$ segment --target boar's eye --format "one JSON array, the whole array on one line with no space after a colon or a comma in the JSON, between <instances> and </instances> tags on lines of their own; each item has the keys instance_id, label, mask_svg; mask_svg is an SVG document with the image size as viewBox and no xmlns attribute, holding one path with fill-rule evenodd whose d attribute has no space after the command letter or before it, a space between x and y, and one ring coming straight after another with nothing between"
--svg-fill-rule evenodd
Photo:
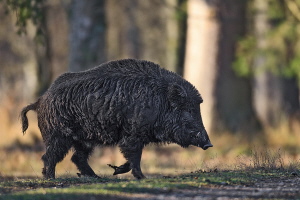
<instances>
[{"instance_id":1,"label":"boar's eye","mask_svg":"<svg viewBox=\"0 0 300 200\"><path fill-rule=\"evenodd\" d=\"M191 132L190 134L190 138L197 138L195 139L199 138L199 133Z\"/></svg>"},{"instance_id":2,"label":"boar's eye","mask_svg":"<svg viewBox=\"0 0 300 200\"><path fill-rule=\"evenodd\" d=\"M190 138L197 138L195 139L199 138L200 134L199 136L200 132L196 133L197 132L191 132L190 134Z\"/></svg>"}]
</instances>

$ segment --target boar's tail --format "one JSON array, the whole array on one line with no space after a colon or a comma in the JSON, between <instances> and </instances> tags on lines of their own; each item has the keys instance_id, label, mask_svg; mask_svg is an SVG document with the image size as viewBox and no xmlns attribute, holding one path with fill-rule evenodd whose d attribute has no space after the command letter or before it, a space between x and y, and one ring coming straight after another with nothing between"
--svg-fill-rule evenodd
<instances>
[{"instance_id":1,"label":"boar's tail","mask_svg":"<svg viewBox=\"0 0 300 200\"><path fill-rule=\"evenodd\" d=\"M31 104L23 108L23 110L21 112L20 117L21 115L22 127L22 131L24 135L27 129L29 124L28 123L28 119L26 115L29 110L33 110L36 111L38 103L38 101L36 102Z\"/></svg>"}]
</instances>

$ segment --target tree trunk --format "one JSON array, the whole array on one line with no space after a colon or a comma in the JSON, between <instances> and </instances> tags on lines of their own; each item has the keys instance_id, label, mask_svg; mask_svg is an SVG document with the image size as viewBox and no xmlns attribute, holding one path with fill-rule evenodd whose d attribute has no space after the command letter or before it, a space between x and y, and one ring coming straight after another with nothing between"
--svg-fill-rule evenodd
<instances>
[{"instance_id":1,"label":"tree trunk","mask_svg":"<svg viewBox=\"0 0 300 200\"><path fill-rule=\"evenodd\" d=\"M232 132L255 132L259 126L252 105L252 101L251 84L250 79L237 77L232 68L232 62L234 61L235 47L238 39L245 31L245 27L246 1L234 0L225 1L188 0L188 21L187 44L185 67L184 75L186 79L193 83L203 96L204 102L201 106L204 123L208 130L219 132L227 131Z\"/></svg>"},{"instance_id":2,"label":"tree trunk","mask_svg":"<svg viewBox=\"0 0 300 200\"><path fill-rule=\"evenodd\" d=\"M254 66L255 75L253 79L254 102L255 110L259 119L265 127L277 127L282 120L287 120L296 113L299 112L299 90L295 79L289 79L276 75L266 68L267 64L267 59L264 54L256 54L256 57L254 59ZM268 48L267 43L268 32L271 28L268 18L268 1L264 0L255 0L254 5L256 12L254 19L254 33L257 40L257 51L262 52Z\"/></svg>"},{"instance_id":3,"label":"tree trunk","mask_svg":"<svg viewBox=\"0 0 300 200\"><path fill-rule=\"evenodd\" d=\"M198 89L204 100L204 102L201 106L201 111L204 124L208 132L212 131L213 114L215 111L215 101L214 90L217 72L217 65L216 61L218 49L219 33L219 23L216 17L217 9L217 5L210 3L214 1L198 0L188 0L188 23L187 32L186 51L184 73L184 77L194 85Z\"/></svg>"},{"instance_id":4,"label":"tree trunk","mask_svg":"<svg viewBox=\"0 0 300 200\"><path fill-rule=\"evenodd\" d=\"M159 0L144 1L136 0L111 0L107 2L107 18L109 26L108 29L108 58L111 60L127 58L133 58L149 60L155 62L168 69L177 72L178 70L178 49L179 45L178 22L176 18L177 1L171 0L167 0L163 1Z\"/></svg>"},{"instance_id":5,"label":"tree trunk","mask_svg":"<svg viewBox=\"0 0 300 200\"><path fill-rule=\"evenodd\" d=\"M48 47L50 52L48 53L51 58L51 66L52 78L51 82L55 80L59 75L67 71L68 69L69 42L68 40L69 36L69 23L65 5L62 4L63 1L57 0L52 1L47 1L45 10L46 20L45 27L46 25L47 33Z\"/></svg>"},{"instance_id":6,"label":"tree trunk","mask_svg":"<svg viewBox=\"0 0 300 200\"><path fill-rule=\"evenodd\" d=\"M68 43L67 39L68 33L68 23L66 14L66 10L62 7L61 3L57 1L51 1L44 4L43 10L44 16L44 20L41 25L43 30L43 44L39 44L39 43L35 45L35 51L37 63L37 76L38 82L37 87L36 96L43 94L57 77L59 75L67 70L67 65Z\"/></svg>"},{"instance_id":7,"label":"tree trunk","mask_svg":"<svg viewBox=\"0 0 300 200\"><path fill-rule=\"evenodd\" d=\"M52 56L52 52L50 48L50 40L49 36L50 36L48 29L49 27L47 26L48 22L48 17L50 17L46 14L45 15L44 20L41 26L42 26L44 36L43 37L43 44L36 44L35 47L35 51L37 63L37 77L38 81L36 93L36 96L39 96L43 94L47 89L51 83L52 79L52 68L51 64ZM43 13L48 13L47 12L47 7L44 6L42 9L43 9Z\"/></svg>"},{"instance_id":8,"label":"tree trunk","mask_svg":"<svg viewBox=\"0 0 300 200\"><path fill-rule=\"evenodd\" d=\"M217 84L215 89L216 93L217 108L216 119L218 122L219 127L215 127L217 131L224 131L224 129L234 133L239 132L251 133L256 132L259 126L252 104L252 91L250 78L242 78L237 76L233 71L232 64L235 58L235 47L240 37L245 34L246 22L246 13L247 1L235 0L229 0L227 1L220 1L219 17L221 24L218 57L218 71Z\"/></svg>"},{"instance_id":9,"label":"tree trunk","mask_svg":"<svg viewBox=\"0 0 300 200\"><path fill-rule=\"evenodd\" d=\"M70 4L70 51L69 70L75 72L84 70L89 68L94 67L99 64L106 61L105 41L106 37L105 12L105 0L90 0L86 1L78 0L73 0Z\"/></svg>"},{"instance_id":10,"label":"tree trunk","mask_svg":"<svg viewBox=\"0 0 300 200\"><path fill-rule=\"evenodd\" d=\"M140 53L141 55L140 48L140 34L139 29L137 23L137 18L134 14L139 4L133 0L124 0L120 1L116 0L111 0L107 2L107 6L106 11L107 9L108 32L107 34L108 38L108 56L109 60L112 60L124 58L140 58Z\"/></svg>"}]
</instances>

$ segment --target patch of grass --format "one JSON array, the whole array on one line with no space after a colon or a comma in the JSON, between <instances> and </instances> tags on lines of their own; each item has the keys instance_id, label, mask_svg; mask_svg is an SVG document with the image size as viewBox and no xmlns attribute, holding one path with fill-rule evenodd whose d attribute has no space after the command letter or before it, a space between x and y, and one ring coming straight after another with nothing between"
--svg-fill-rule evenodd
<instances>
[{"instance_id":1,"label":"patch of grass","mask_svg":"<svg viewBox=\"0 0 300 200\"><path fill-rule=\"evenodd\" d=\"M251 154L253 159L252 160L253 168L256 169L275 169L284 168L284 163L281 151L279 150L275 152L273 151L268 150L260 151L252 151Z\"/></svg>"},{"instance_id":2,"label":"patch of grass","mask_svg":"<svg viewBox=\"0 0 300 200\"><path fill-rule=\"evenodd\" d=\"M292 159L292 161L285 156L283 151L281 149L275 150L266 149L252 148L254 149L250 151L249 155L242 155L238 157L237 161L238 165L236 168L239 169L254 172L252 171L257 171L261 170L267 172L272 171L270 172L277 171L284 171L288 172L295 171L299 170L300 166L300 160L294 159Z\"/></svg>"},{"instance_id":3,"label":"patch of grass","mask_svg":"<svg viewBox=\"0 0 300 200\"><path fill-rule=\"evenodd\" d=\"M0 193L7 193L24 190L30 190L40 188L59 188L68 187L72 185L88 184L97 183L113 182L117 182L121 179L112 179L104 178L100 179L90 178L62 178L50 180L41 179L33 178L25 178L27 179L7 180L1 180L0 185Z\"/></svg>"}]
</instances>

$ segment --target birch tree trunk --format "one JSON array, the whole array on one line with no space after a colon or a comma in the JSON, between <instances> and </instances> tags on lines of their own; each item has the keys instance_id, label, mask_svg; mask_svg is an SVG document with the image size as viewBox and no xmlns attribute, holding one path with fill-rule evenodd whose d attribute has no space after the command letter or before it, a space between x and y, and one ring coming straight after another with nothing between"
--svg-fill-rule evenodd
<instances>
[{"instance_id":1,"label":"birch tree trunk","mask_svg":"<svg viewBox=\"0 0 300 200\"><path fill-rule=\"evenodd\" d=\"M239 132L255 132L259 126L252 105L252 97L251 82L249 78L243 78L237 77L232 68L232 64L234 60L235 48L238 38L245 33L245 25L246 1L234 0L222 1L214 0L188 0L188 22L186 59L185 64L184 77L196 86L196 87L203 96L204 102L201 106L204 123L208 130L218 132L228 131L232 133Z\"/></svg>"},{"instance_id":2,"label":"birch tree trunk","mask_svg":"<svg viewBox=\"0 0 300 200\"><path fill-rule=\"evenodd\" d=\"M216 61L218 50L219 32L220 26L216 16L217 8L215 4L213 4L211 0L188 0L188 20L187 31L186 52L184 68L184 78L191 82L199 91L205 101L201 106L201 112L204 124L209 133L212 129L212 122L215 110L215 104L214 89L217 72L217 63Z\"/></svg>"}]
</instances>

